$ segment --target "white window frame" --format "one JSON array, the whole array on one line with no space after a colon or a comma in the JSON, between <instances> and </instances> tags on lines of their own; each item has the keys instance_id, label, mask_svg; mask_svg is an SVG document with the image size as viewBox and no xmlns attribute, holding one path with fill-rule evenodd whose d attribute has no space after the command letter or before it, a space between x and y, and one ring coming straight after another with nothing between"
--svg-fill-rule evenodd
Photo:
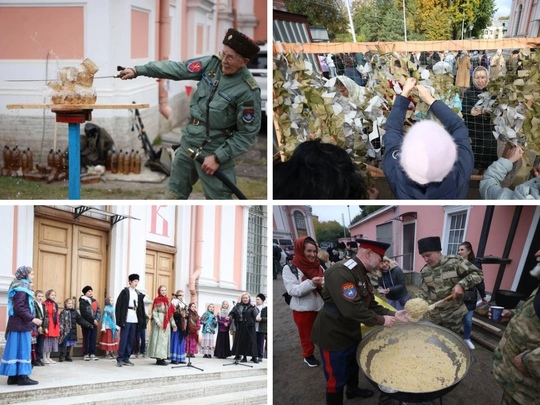
<instances>
[{"instance_id":1,"label":"white window frame","mask_svg":"<svg viewBox=\"0 0 540 405\"><path fill-rule=\"evenodd\" d=\"M442 254L447 255L447 247L449 242L449 238L451 219L450 221L451 216L457 214L461 213L465 213L466 216L464 230L464 238L462 242L466 240L468 228L470 217L471 206L458 205L460 206L443 206L444 217L443 226L443 230L441 240Z\"/></svg>"}]
</instances>

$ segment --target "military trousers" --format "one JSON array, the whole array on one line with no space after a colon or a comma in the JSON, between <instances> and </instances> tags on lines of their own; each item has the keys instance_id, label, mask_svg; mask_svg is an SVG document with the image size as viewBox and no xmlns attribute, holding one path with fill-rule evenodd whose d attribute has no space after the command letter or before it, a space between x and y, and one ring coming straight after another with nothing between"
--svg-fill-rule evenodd
<instances>
[{"instance_id":1,"label":"military trousers","mask_svg":"<svg viewBox=\"0 0 540 405\"><path fill-rule=\"evenodd\" d=\"M356 352L358 345L356 344L344 350L335 351L320 349L324 375L326 380L326 393L341 393L346 385L349 390L354 390L358 386L359 368L356 358Z\"/></svg>"},{"instance_id":2,"label":"military trousers","mask_svg":"<svg viewBox=\"0 0 540 405\"><path fill-rule=\"evenodd\" d=\"M176 195L178 199L188 199L196 182L200 180L206 199L213 200L217 200L232 199L232 191L219 179L213 175L208 175L202 171L201 165L188 155L187 149L190 147L183 143L176 151L172 166L169 184L169 190ZM235 171L235 161L232 159L219 166L219 171L229 179L234 184L236 184Z\"/></svg>"}]
</instances>

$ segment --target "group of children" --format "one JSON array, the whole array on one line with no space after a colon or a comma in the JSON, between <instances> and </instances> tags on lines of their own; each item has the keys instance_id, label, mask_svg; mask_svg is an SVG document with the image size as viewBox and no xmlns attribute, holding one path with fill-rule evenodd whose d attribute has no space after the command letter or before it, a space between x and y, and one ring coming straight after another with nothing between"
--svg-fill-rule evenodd
<instances>
[{"instance_id":1,"label":"group of children","mask_svg":"<svg viewBox=\"0 0 540 405\"><path fill-rule=\"evenodd\" d=\"M87 361L98 360L96 353L97 347L104 352L106 359L115 359L119 344L120 327L116 323L113 297L106 297L103 313L89 285L83 288L79 303L80 312L75 309L74 299L69 298L64 301L64 308L61 312L55 300L56 292L52 289L45 292L36 290L34 304L36 317L42 320L42 324L32 332L32 366L40 366L57 363L51 357L52 352L59 352L58 362L72 362L72 349L77 343L77 323L81 326L83 334L83 359ZM183 302L184 291L177 290L172 301L166 297L166 288L161 285L151 310L152 328L148 350L148 357L155 358L158 365L167 365L166 358L170 359L171 364L186 364L186 357L194 357L200 344L203 358L215 357L224 359L232 355L229 334L234 335L236 328L233 321L229 316L229 303L225 300L216 314L214 304L209 304L202 316L198 315L195 302L187 305ZM260 293L257 297L257 305L259 312L256 325L257 359L262 362L266 337L266 315L261 317L265 297ZM133 348L133 357L147 357L146 344L146 328L138 327ZM97 342L98 328L101 322L101 335ZM203 332L199 340L199 331Z\"/></svg>"},{"instance_id":2,"label":"group of children","mask_svg":"<svg viewBox=\"0 0 540 405\"><path fill-rule=\"evenodd\" d=\"M72 362L72 349L77 343L77 323L81 326L83 334L83 356L84 361L98 360L96 353L98 329L99 322L102 322L101 336L98 347L106 353L106 358L113 358L114 351L118 349L118 328L115 322L115 312L112 298L108 297L105 302L105 306L102 317L101 310L97 301L93 297L93 291L90 286L86 286L79 300L80 312L75 309L74 299L69 298L64 301L64 308L61 312L55 300L56 292L52 289L45 292L39 290L35 291L35 299L34 304L36 317L42 320L42 325L36 328L32 334L32 366L40 366L57 363L51 357L52 352L59 352L58 362Z\"/></svg>"}]
</instances>

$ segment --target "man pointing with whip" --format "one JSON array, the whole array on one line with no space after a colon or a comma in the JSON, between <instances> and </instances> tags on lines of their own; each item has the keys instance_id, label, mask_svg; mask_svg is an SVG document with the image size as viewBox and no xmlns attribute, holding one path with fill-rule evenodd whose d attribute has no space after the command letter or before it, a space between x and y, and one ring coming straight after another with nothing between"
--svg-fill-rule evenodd
<instances>
[{"instance_id":1,"label":"man pointing with whip","mask_svg":"<svg viewBox=\"0 0 540 405\"><path fill-rule=\"evenodd\" d=\"M231 27L227 32L223 40L224 50L218 55L198 57L183 62L161 61L124 69L118 74L123 80L132 79L138 76L143 76L176 80L199 80L197 88L191 100L189 123L182 131L181 144L174 158L169 185L170 199L188 199L194 184L200 178L206 199L231 199L234 191L240 198L244 197L235 186L235 158L248 150L253 146L261 124L261 106L260 89L246 65L258 53L260 48L254 41Z\"/></svg>"}]
</instances>

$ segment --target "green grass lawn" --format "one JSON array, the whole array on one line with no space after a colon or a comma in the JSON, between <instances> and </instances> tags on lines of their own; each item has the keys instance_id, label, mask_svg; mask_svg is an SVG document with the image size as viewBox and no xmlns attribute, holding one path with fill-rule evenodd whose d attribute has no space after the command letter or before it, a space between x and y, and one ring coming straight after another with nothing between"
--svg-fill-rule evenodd
<instances>
[{"instance_id":1,"label":"green grass lawn","mask_svg":"<svg viewBox=\"0 0 540 405\"><path fill-rule=\"evenodd\" d=\"M164 199L167 188L167 181L160 183L154 183L122 182L116 181L81 185L81 200L141 200ZM69 191L67 182L54 182L50 184L43 182L33 182L18 178L0 176L0 199L9 200L59 200L68 199ZM238 181L238 186L249 199L266 199L267 191L267 179L240 177ZM199 181L194 187L192 199L204 199L202 188Z\"/></svg>"}]
</instances>

